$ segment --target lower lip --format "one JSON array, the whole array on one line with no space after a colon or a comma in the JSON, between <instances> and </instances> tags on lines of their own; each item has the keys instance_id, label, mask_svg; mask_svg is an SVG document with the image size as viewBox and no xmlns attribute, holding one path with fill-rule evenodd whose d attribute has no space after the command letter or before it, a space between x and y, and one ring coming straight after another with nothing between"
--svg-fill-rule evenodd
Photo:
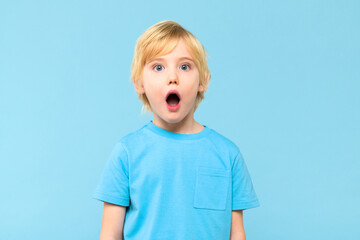
<instances>
[{"instance_id":1,"label":"lower lip","mask_svg":"<svg viewBox=\"0 0 360 240\"><path fill-rule=\"evenodd\" d=\"M179 103L177 105L173 106L169 105L166 101L167 107L170 111L177 111L175 110L179 109L181 102L180 100Z\"/></svg>"}]
</instances>

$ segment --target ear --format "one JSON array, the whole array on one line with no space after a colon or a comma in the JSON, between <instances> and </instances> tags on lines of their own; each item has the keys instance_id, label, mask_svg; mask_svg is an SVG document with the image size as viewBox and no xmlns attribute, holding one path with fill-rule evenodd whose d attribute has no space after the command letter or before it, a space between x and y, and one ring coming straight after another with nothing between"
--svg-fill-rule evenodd
<instances>
[{"instance_id":1,"label":"ear","mask_svg":"<svg viewBox=\"0 0 360 240\"><path fill-rule=\"evenodd\" d=\"M137 93L142 94L146 93L145 92L143 85L140 79L137 84L135 82L134 85Z\"/></svg>"},{"instance_id":2,"label":"ear","mask_svg":"<svg viewBox=\"0 0 360 240\"><path fill-rule=\"evenodd\" d=\"M203 92L204 90L203 84L202 86L200 83L198 90L198 92Z\"/></svg>"}]
</instances>

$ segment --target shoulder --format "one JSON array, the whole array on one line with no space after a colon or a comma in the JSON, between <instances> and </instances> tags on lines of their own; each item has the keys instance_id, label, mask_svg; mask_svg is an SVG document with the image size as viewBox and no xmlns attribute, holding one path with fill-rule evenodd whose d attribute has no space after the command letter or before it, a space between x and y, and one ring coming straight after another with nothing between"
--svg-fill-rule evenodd
<instances>
[{"instance_id":1,"label":"shoulder","mask_svg":"<svg viewBox=\"0 0 360 240\"><path fill-rule=\"evenodd\" d=\"M240 151L239 147L236 145L234 141L215 130L211 128L211 132L208 137L209 141L210 141L219 149L223 149L229 152L232 157L235 157Z\"/></svg>"},{"instance_id":2,"label":"shoulder","mask_svg":"<svg viewBox=\"0 0 360 240\"><path fill-rule=\"evenodd\" d=\"M146 137L145 130L145 125L136 130L131 131L127 133L117 140L115 145L119 147L119 148L123 148L126 150L142 143Z\"/></svg>"},{"instance_id":3,"label":"shoulder","mask_svg":"<svg viewBox=\"0 0 360 240\"><path fill-rule=\"evenodd\" d=\"M220 145L225 146L229 149L235 151L239 151L239 147L235 144L235 142L226 136L225 136L217 131L213 129L211 129L211 134L209 134L209 138L210 140L215 142Z\"/></svg>"},{"instance_id":4,"label":"shoulder","mask_svg":"<svg viewBox=\"0 0 360 240\"><path fill-rule=\"evenodd\" d=\"M113 161L117 162L121 162L127 165L127 163L134 149L139 143L138 139L141 134L142 127L140 129L130 132L127 133L116 141L113 146L110 157Z\"/></svg>"}]
</instances>

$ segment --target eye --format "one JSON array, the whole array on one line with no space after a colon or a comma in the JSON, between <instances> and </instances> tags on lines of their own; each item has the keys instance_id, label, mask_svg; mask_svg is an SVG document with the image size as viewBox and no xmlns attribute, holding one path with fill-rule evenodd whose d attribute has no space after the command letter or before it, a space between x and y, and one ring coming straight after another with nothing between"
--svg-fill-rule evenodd
<instances>
[{"instance_id":1,"label":"eye","mask_svg":"<svg viewBox=\"0 0 360 240\"><path fill-rule=\"evenodd\" d=\"M160 70L164 67L162 66L157 64L153 66L153 69L155 69L155 71L162 71Z\"/></svg>"},{"instance_id":2,"label":"eye","mask_svg":"<svg viewBox=\"0 0 360 240\"><path fill-rule=\"evenodd\" d=\"M186 70L190 69L190 65L188 64L183 64L181 67L182 70ZM185 65L185 69L184 67Z\"/></svg>"}]
</instances>

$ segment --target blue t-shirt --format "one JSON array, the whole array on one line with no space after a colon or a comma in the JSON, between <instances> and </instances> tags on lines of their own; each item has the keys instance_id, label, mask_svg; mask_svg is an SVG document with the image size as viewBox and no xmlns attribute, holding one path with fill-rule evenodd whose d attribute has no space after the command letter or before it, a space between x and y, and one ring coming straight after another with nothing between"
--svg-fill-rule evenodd
<instances>
[{"instance_id":1,"label":"blue t-shirt","mask_svg":"<svg viewBox=\"0 0 360 240\"><path fill-rule=\"evenodd\" d=\"M256 207L260 206L247 168L239 148L230 140L204 125L204 129L200 132L192 134L181 134L168 131L157 126L151 121L139 129L126 135L116 143L109 157L93 196L97 200L127 207L124 224L123 235L123 240L194 240L205 239L228 240L230 236L231 222L231 211Z\"/></svg>"}]
</instances>

